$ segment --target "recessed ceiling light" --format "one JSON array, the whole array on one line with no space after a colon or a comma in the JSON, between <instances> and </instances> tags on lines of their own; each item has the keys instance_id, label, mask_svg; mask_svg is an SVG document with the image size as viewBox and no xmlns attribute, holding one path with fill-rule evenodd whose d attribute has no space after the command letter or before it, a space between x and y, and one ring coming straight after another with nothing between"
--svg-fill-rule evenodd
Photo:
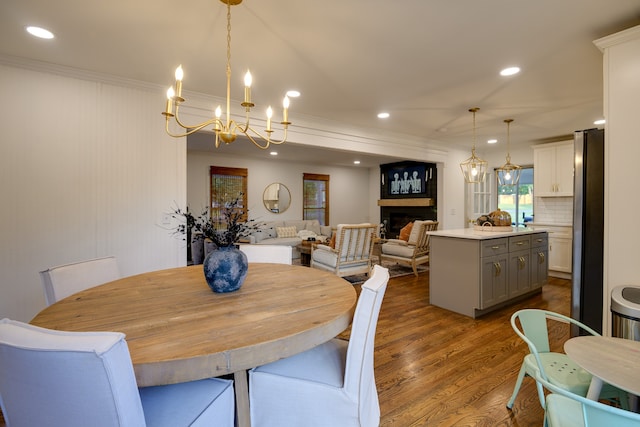
<instances>
[{"instance_id":1,"label":"recessed ceiling light","mask_svg":"<svg viewBox=\"0 0 640 427\"><path fill-rule=\"evenodd\" d=\"M296 98L300 96L300 92L296 90L288 90L286 94L287 96L292 98Z\"/></svg>"},{"instance_id":2,"label":"recessed ceiling light","mask_svg":"<svg viewBox=\"0 0 640 427\"><path fill-rule=\"evenodd\" d=\"M515 66L511 67L509 67L504 69L500 71L500 75L505 76L510 76L516 74L520 72L520 68Z\"/></svg>"},{"instance_id":3,"label":"recessed ceiling light","mask_svg":"<svg viewBox=\"0 0 640 427\"><path fill-rule=\"evenodd\" d=\"M486 142L489 144L493 144L497 143L497 139L490 139Z\"/></svg>"},{"instance_id":4,"label":"recessed ceiling light","mask_svg":"<svg viewBox=\"0 0 640 427\"><path fill-rule=\"evenodd\" d=\"M25 28L27 32L36 37L46 39L50 39L54 38L54 34L51 32L43 28L34 26L29 26Z\"/></svg>"},{"instance_id":5,"label":"recessed ceiling light","mask_svg":"<svg viewBox=\"0 0 640 427\"><path fill-rule=\"evenodd\" d=\"M594 120L594 125L602 125L606 123L606 120L604 119L600 119L595 121Z\"/></svg>"},{"instance_id":6,"label":"recessed ceiling light","mask_svg":"<svg viewBox=\"0 0 640 427\"><path fill-rule=\"evenodd\" d=\"M357 165L361 163L360 162L359 160L355 160L353 163Z\"/></svg>"},{"instance_id":7,"label":"recessed ceiling light","mask_svg":"<svg viewBox=\"0 0 640 427\"><path fill-rule=\"evenodd\" d=\"M385 119L389 117L390 115L390 114L386 112L382 112L377 115L378 118Z\"/></svg>"},{"instance_id":8,"label":"recessed ceiling light","mask_svg":"<svg viewBox=\"0 0 640 427\"><path fill-rule=\"evenodd\" d=\"M278 154L279 153L275 151L271 151L270 154L272 156L277 156Z\"/></svg>"}]
</instances>

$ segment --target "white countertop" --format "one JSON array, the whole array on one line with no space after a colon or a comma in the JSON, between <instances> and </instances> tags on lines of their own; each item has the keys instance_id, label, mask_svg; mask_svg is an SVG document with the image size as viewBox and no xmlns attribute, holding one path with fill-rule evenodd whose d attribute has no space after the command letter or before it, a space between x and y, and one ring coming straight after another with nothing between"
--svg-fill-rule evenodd
<instances>
[{"instance_id":1,"label":"white countertop","mask_svg":"<svg viewBox=\"0 0 640 427\"><path fill-rule=\"evenodd\" d=\"M509 237L519 235L538 233L542 232L542 230L536 230L520 227L514 227L512 231L502 231L498 232L494 231L485 231L475 230L474 228L454 229L433 231L427 233L433 236L449 237L476 240L482 240Z\"/></svg>"}]
</instances>

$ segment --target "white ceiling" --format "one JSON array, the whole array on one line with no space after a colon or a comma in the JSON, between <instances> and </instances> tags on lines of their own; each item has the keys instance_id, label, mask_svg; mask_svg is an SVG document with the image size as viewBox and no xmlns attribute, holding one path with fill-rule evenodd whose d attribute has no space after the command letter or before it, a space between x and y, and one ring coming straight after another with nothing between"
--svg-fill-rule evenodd
<instances>
[{"instance_id":1,"label":"white ceiling","mask_svg":"<svg viewBox=\"0 0 640 427\"><path fill-rule=\"evenodd\" d=\"M477 147L484 152L505 151L506 127L504 118L516 119L511 126L512 146L564 139L575 130L594 127L593 121L602 115L602 55L592 41L640 23L640 0L333 0L247 0L232 9L232 98L241 99L243 72L249 67L254 77L252 92L258 115L269 104L278 105L285 91L296 88L303 95L292 102L290 117L295 126L296 115L325 119L388 134L403 134L452 147L470 147L472 136L470 107L481 107L477 115ZM187 2L160 0L115 0L96 2L81 0L0 0L0 55L18 56L168 86L172 84L174 68L181 63L185 71L184 90L225 97L226 6L218 0L191 0ZM55 40L36 40L23 30L26 25L42 25L57 34ZM507 78L498 76L499 69L516 64L523 69L519 75ZM298 160L320 154L306 147ZM384 122L375 116L383 109L392 115ZM353 161L348 153L334 153L343 162ZM489 147L484 142L491 137L499 138L499 143Z\"/></svg>"}]
</instances>

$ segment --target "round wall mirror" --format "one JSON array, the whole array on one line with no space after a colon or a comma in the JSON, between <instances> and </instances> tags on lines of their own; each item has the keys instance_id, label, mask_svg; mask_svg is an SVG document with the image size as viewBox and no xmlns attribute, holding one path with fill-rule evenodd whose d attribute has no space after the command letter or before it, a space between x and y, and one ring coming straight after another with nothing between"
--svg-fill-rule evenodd
<instances>
[{"instance_id":1,"label":"round wall mirror","mask_svg":"<svg viewBox=\"0 0 640 427\"><path fill-rule=\"evenodd\" d=\"M284 184L278 183L272 183L265 188L263 195L263 202L266 209L273 213L282 213L286 211L290 205L291 201L291 195L289 189Z\"/></svg>"}]
</instances>

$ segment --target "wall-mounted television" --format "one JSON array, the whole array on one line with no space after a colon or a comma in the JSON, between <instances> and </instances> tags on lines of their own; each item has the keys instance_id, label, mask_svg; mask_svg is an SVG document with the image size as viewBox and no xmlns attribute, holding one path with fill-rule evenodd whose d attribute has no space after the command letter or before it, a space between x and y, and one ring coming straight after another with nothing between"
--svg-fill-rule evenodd
<instances>
[{"instance_id":1,"label":"wall-mounted television","mask_svg":"<svg viewBox=\"0 0 640 427\"><path fill-rule=\"evenodd\" d=\"M381 198L422 198L431 197L430 194L436 179L436 165L431 163L411 162L403 162L381 165Z\"/></svg>"}]
</instances>

